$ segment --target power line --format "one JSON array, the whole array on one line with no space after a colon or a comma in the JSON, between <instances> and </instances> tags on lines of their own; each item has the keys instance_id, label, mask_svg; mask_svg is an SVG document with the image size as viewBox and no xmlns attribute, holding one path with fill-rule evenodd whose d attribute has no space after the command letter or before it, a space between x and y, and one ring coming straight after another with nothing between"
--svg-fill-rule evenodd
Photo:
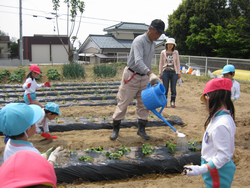
<instances>
[{"instance_id":1,"label":"power line","mask_svg":"<svg viewBox=\"0 0 250 188\"><path fill-rule=\"evenodd\" d=\"M113 20L102 18L98 18L90 17L82 16L82 18L91 19L103 21L119 22L120 22L122 21ZM56 13L51 12L47 13L44 11L36 10L32 9L22 8L24 10L28 10L32 11L41 12L48 14L52 14L52 15ZM3 7L14 8L18 9L18 7L8 6L4 5L0 5L1 8L1 6ZM65 16L67 16L67 14L60 14L59 17L62 15ZM80 18L80 16L76 16L76 17ZM9 13L7 12L5 12L5 13ZM0 11L1 12L2 12L4 11ZM28 15L27 13L26 15ZM41 15L40 17L42 17Z\"/></svg>"}]
</instances>

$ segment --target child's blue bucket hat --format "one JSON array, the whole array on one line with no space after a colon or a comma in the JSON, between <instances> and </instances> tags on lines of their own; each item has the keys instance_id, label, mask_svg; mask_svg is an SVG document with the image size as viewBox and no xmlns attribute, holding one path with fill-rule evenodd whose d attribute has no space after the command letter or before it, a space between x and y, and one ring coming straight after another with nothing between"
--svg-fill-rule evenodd
<instances>
[{"instance_id":1,"label":"child's blue bucket hat","mask_svg":"<svg viewBox=\"0 0 250 188\"><path fill-rule=\"evenodd\" d=\"M12 103L8 104L0 110L0 131L2 132L7 136L14 136L19 135L27 130L30 126L34 124L41 118L42 114L42 109L40 106L36 105L28 105L24 103Z\"/></svg>"},{"instance_id":2,"label":"child's blue bucket hat","mask_svg":"<svg viewBox=\"0 0 250 188\"><path fill-rule=\"evenodd\" d=\"M229 65L225 65L223 68L223 72L220 74L226 74L231 72L235 72L235 68L234 65L228 64Z\"/></svg>"},{"instance_id":3,"label":"child's blue bucket hat","mask_svg":"<svg viewBox=\"0 0 250 188\"><path fill-rule=\"evenodd\" d=\"M59 111L59 106L56 104L51 102L51 103L46 104L46 105L45 109L51 112L57 113L57 114L61 115L61 113Z\"/></svg>"}]
</instances>

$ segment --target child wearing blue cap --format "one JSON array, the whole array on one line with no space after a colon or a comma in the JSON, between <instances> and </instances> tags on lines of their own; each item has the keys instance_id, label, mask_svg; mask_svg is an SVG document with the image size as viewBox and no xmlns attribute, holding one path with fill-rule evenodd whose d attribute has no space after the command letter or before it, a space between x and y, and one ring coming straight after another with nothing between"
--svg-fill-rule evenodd
<instances>
[{"instance_id":1,"label":"child wearing blue cap","mask_svg":"<svg viewBox=\"0 0 250 188\"><path fill-rule=\"evenodd\" d=\"M223 78L227 78L232 80L233 84L232 88L231 89L231 100L234 102L238 99L240 98L240 84L234 79L233 78L235 74L235 67L233 65L229 64L223 67L223 72L220 74L223 74Z\"/></svg>"},{"instance_id":2,"label":"child wearing blue cap","mask_svg":"<svg viewBox=\"0 0 250 188\"><path fill-rule=\"evenodd\" d=\"M0 110L0 131L10 138L7 142L5 147L4 154L4 162L11 156L17 152L21 150L27 150L35 152L39 154L41 153L34 147L32 143L28 142L28 138L32 137L36 132L36 128L35 123L41 118L42 114L42 108L37 105L28 105L24 103L12 103L8 104ZM46 154L41 156L46 157L53 167L55 163L58 163L62 159L68 157L68 152L59 146L50 154L49 159Z\"/></svg>"},{"instance_id":3,"label":"child wearing blue cap","mask_svg":"<svg viewBox=\"0 0 250 188\"><path fill-rule=\"evenodd\" d=\"M52 103L48 103L43 110L42 116L38 121L36 124L36 133L41 134L41 136L42 136L48 139L52 138L53 139L57 139L57 137L56 136L52 136L49 134L49 130L48 121L55 119L58 115L62 115L61 114L59 111L59 106L57 104L50 102ZM42 131L39 127L39 125L42 125L43 127L43 133Z\"/></svg>"}]
</instances>

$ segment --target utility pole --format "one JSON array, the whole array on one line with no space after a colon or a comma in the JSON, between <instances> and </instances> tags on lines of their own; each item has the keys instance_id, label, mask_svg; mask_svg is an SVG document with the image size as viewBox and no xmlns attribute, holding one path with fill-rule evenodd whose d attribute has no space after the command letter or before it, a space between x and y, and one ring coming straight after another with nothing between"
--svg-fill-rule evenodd
<instances>
[{"instance_id":1,"label":"utility pole","mask_svg":"<svg viewBox=\"0 0 250 188\"><path fill-rule=\"evenodd\" d=\"M19 44L19 48L20 60L22 67L23 65L23 44L22 29L22 0L19 0L19 9L20 17L19 15L20 29L20 35Z\"/></svg>"},{"instance_id":2,"label":"utility pole","mask_svg":"<svg viewBox=\"0 0 250 188\"><path fill-rule=\"evenodd\" d=\"M20 16L19 14L20 29L20 33L19 46L19 51L21 64L23 67L23 35L22 31L23 33L22 29L23 31L22 16L22 0L19 0L19 12Z\"/></svg>"}]
</instances>

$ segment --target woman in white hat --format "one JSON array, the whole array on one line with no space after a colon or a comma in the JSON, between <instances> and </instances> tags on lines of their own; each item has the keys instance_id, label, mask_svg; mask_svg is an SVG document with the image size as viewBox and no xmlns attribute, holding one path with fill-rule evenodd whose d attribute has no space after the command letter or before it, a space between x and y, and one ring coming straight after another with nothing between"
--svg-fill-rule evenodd
<instances>
[{"instance_id":1,"label":"woman in white hat","mask_svg":"<svg viewBox=\"0 0 250 188\"><path fill-rule=\"evenodd\" d=\"M167 99L169 84L170 82L171 92L171 99L170 103L173 108L175 107L176 91L176 84L178 79L181 78L180 71L180 67L179 54L177 50L175 50L176 43L174 38L168 38L166 44L165 42L165 47L166 49L161 52L159 68L159 78L163 80L163 84L166 90L166 92L165 94Z\"/></svg>"}]
</instances>

